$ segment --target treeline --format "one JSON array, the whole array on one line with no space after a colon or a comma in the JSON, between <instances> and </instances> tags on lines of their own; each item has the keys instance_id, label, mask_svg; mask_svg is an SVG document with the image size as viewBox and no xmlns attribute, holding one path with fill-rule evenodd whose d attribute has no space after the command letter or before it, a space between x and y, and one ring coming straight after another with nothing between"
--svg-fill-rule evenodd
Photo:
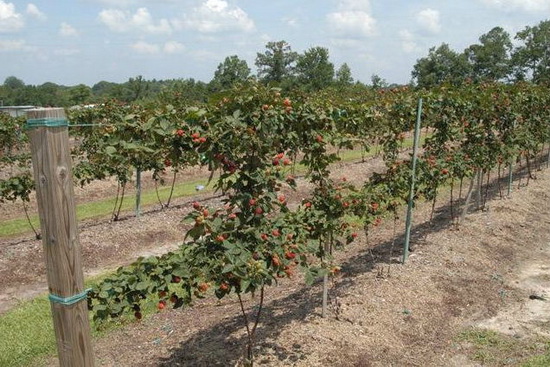
<instances>
[{"instance_id":1,"label":"treeline","mask_svg":"<svg viewBox=\"0 0 550 367\"><path fill-rule=\"evenodd\" d=\"M515 34L516 47L512 41L510 34L500 27L496 27L480 37L478 43L471 45L461 52L453 50L445 43L437 47L431 48L427 56L418 60L413 69L412 74L413 80L418 87L432 87L445 82L455 85L460 85L466 82L490 82L497 81L504 82L531 81L537 84L550 84L550 20L546 20L533 27L529 26Z\"/></svg>"},{"instance_id":2,"label":"treeline","mask_svg":"<svg viewBox=\"0 0 550 367\"><path fill-rule=\"evenodd\" d=\"M205 102L212 96L235 85L252 79L279 86L285 90L296 88L308 92L320 90L330 86L348 86L354 83L350 67L345 63L338 68L330 61L328 48L312 47L301 54L294 52L286 41L268 42L265 51L257 54L255 62L258 72L255 76L247 63L236 55L228 56L218 66L211 81L207 83L193 79L147 80L141 76L133 77L123 83L101 81L90 87L83 84L69 87L49 82L37 86L27 85L15 76L8 77L0 87L0 101L5 105L69 106L102 102L111 99L127 102L145 101L157 98L183 97L191 103ZM385 82L377 76L375 80Z\"/></svg>"},{"instance_id":3,"label":"treeline","mask_svg":"<svg viewBox=\"0 0 550 367\"><path fill-rule=\"evenodd\" d=\"M69 87L49 82L39 85L27 85L15 76L8 77L0 87L0 104L8 105L69 106L102 102L111 98L124 102L149 101L156 98L169 99L176 95L192 103L206 102L212 96L231 88L236 84L252 79L290 91L315 92L329 87L348 88L377 88L395 87L376 74L371 76L370 86L354 79L350 68L346 62L337 68L330 60L329 49L320 46L312 47L300 54L294 51L286 41L268 42L263 52L258 52L254 63L258 72L254 75L247 62L236 55L228 56L215 69L212 80L207 83L193 79L146 80L141 76L133 77L123 83L101 81L90 87L83 84ZM534 26L529 26L515 35L516 47L512 41L510 34L501 27L495 27L479 38L479 43L472 44L462 51L455 51L446 43L431 48L427 56L417 60L412 71L411 85L421 88L427 88L446 83L457 85L465 83L531 81L538 84L548 84L550 80L550 20L545 20Z\"/></svg>"}]
</instances>

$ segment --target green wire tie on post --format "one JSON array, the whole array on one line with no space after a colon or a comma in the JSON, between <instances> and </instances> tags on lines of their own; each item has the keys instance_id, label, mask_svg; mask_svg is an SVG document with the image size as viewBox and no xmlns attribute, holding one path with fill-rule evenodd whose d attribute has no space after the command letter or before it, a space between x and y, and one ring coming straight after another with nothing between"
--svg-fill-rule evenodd
<instances>
[{"instance_id":1,"label":"green wire tie on post","mask_svg":"<svg viewBox=\"0 0 550 367\"><path fill-rule=\"evenodd\" d=\"M48 297L51 302L58 303L64 305L71 305L76 303L87 298L87 294L92 290L92 288L88 288L81 293L68 297L64 298L50 293Z\"/></svg>"},{"instance_id":2,"label":"green wire tie on post","mask_svg":"<svg viewBox=\"0 0 550 367\"><path fill-rule=\"evenodd\" d=\"M38 119L28 119L23 127L26 129L30 129L40 127L86 127L107 126L113 126L113 124L70 124L68 120L64 118L40 118Z\"/></svg>"},{"instance_id":3,"label":"green wire tie on post","mask_svg":"<svg viewBox=\"0 0 550 367\"><path fill-rule=\"evenodd\" d=\"M26 122L25 127L26 129L30 129L40 127L67 127L69 126L69 122L67 119L63 118L40 118L36 119L28 119Z\"/></svg>"}]
</instances>

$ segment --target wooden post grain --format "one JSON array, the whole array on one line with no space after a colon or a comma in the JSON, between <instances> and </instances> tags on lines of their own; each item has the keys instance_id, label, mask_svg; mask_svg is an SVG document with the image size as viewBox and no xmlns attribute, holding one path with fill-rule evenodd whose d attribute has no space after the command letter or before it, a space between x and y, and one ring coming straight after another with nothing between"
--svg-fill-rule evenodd
<instances>
[{"instance_id":1,"label":"wooden post grain","mask_svg":"<svg viewBox=\"0 0 550 367\"><path fill-rule=\"evenodd\" d=\"M84 280L81 261L81 249L78 235L72 175L72 168L67 127L36 126L28 130L30 142L36 190L48 284L50 294L65 298L80 294L84 291ZM52 302L51 306L60 366L83 367L94 366L94 361L86 298L71 305ZM64 109L59 108L29 110L27 114L29 120L41 119L55 121L65 119Z\"/></svg>"}]
</instances>

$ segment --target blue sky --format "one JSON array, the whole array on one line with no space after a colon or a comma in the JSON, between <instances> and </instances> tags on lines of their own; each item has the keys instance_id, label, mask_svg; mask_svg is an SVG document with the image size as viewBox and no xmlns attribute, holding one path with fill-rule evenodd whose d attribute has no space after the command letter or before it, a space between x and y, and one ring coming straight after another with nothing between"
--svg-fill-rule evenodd
<instances>
[{"instance_id":1,"label":"blue sky","mask_svg":"<svg viewBox=\"0 0 550 367\"><path fill-rule=\"evenodd\" d=\"M390 82L405 83L409 81L412 67L417 59L426 55L430 47L446 42L453 48L461 51L495 26L502 26L513 36L517 31L550 17L550 0L256 0L38 0L28 1L0 0L0 82L12 74L28 84L39 84L49 81L65 85L86 84L90 86L101 80L121 82L140 74L148 79L187 78L210 81L218 64L227 56L235 54L246 60L253 71L256 53L264 51L266 42L286 40L294 51L302 52L310 47L320 46L329 48L331 59L338 68L344 61L350 65L354 78L368 83L372 74L378 74Z\"/></svg>"}]
</instances>

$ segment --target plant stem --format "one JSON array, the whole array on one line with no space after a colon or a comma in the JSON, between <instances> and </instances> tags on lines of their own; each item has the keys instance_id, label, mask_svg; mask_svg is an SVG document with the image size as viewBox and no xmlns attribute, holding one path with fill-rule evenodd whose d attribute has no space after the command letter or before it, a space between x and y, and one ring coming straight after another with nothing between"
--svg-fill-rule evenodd
<instances>
[{"instance_id":1,"label":"plant stem","mask_svg":"<svg viewBox=\"0 0 550 367\"><path fill-rule=\"evenodd\" d=\"M116 221L116 211L119 198L121 183L120 185L120 181L117 181L117 191L115 199L115 201L112 213L111 220Z\"/></svg>"},{"instance_id":2,"label":"plant stem","mask_svg":"<svg viewBox=\"0 0 550 367\"><path fill-rule=\"evenodd\" d=\"M246 328L247 334L247 358L250 363L251 367L252 365L252 344L251 331L249 326L249 322L247 314L244 308L244 305L240 293L237 293L238 298L240 305Z\"/></svg>"},{"instance_id":3,"label":"plant stem","mask_svg":"<svg viewBox=\"0 0 550 367\"><path fill-rule=\"evenodd\" d=\"M161 210L164 208L164 205L161 199L160 198L158 187L158 181L155 179L154 178L155 190L158 203L159 202Z\"/></svg>"},{"instance_id":4,"label":"plant stem","mask_svg":"<svg viewBox=\"0 0 550 367\"><path fill-rule=\"evenodd\" d=\"M121 207L122 209L123 200L125 196L125 191L126 183L125 181L122 185L122 190L121 197L118 209L116 214L115 217L114 221L118 221L120 217Z\"/></svg>"},{"instance_id":5,"label":"plant stem","mask_svg":"<svg viewBox=\"0 0 550 367\"><path fill-rule=\"evenodd\" d=\"M170 193L166 204L165 206L168 207L170 204L173 194L175 186L176 179L178 171L176 170L174 170L173 174L173 178L172 180Z\"/></svg>"},{"instance_id":6,"label":"plant stem","mask_svg":"<svg viewBox=\"0 0 550 367\"><path fill-rule=\"evenodd\" d=\"M42 239L41 238L41 234L37 232L31 221L30 217L28 213L27 205L26 204L24 200L23 202L23 206L25 215L29 224L31 228L35 234L35 238L38 240Z\"/></svg>"}]
</instances>

